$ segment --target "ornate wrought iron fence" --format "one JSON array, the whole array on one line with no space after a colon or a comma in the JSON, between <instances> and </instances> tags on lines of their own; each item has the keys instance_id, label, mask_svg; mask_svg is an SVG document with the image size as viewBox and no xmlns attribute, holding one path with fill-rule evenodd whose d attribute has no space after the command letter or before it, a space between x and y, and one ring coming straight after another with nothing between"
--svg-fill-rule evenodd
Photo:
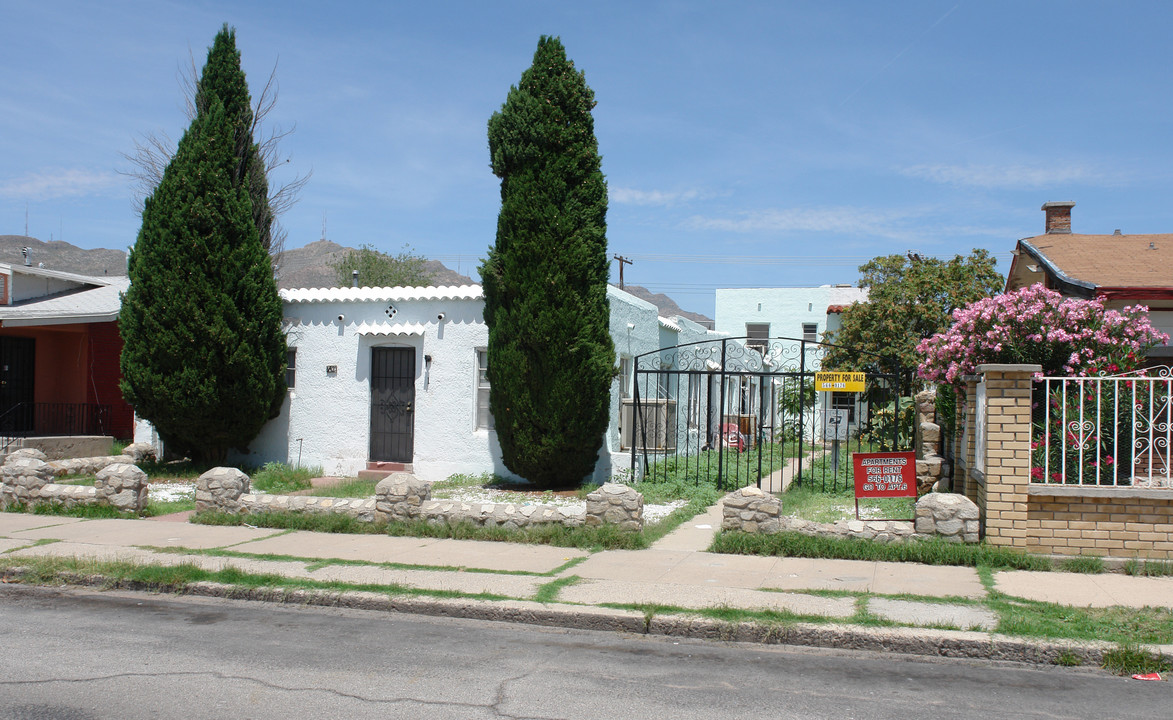
<instances>
[{"instance_id":1,"label":"ornate wrought iron fence","mask_svg":"<svg viewBox=\"0 0 1173 720\"><path fill-rule=\"evenodd\" d=\"M621 401L621 447L631 452L631 470L653 481L680 479L691 482L712 481L722 491L757 483L791 463L795 482L817 482L823 485L845 482L837 452L888 441L877 436L878 418L885 409L899 416L899 369L876 353L860 352L870 366L864 393L815 393L814 380L830 345L796 338L724 338L659 349L634 358L632 398ZM897 422L891 425L891 449L901 445ZM814 462L821 454L835 452L831 462Z\"/></svg>"},{"instance_id":2,"label":"ornate wrought iron fence","mask_svg":"<svg viewBox=\"0 0 1173 720\"><path fill-rule=\"evenodd\" d=\"M1170 441L1173 437L1173 368L1158 367L1115 376L1091 377L1045 377L1035 383L1034 398L1031 480L1038 483L1154 487L1171 487Z\"/></svg>"}]
</instances>

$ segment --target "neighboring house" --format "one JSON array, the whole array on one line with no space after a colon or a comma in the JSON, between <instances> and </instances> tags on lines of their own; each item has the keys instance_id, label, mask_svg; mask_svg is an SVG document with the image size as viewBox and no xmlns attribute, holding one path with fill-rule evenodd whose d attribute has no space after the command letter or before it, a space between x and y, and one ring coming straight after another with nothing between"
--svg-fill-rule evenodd
<instances>
[{"instance_id":1,"label":"neighboring house","mask_svg":"<svg viewBox=\"0 0 1173 720\"><path fill-rule=\"evenodd\" d=\"M733 336L747 336L747 344L754 345L754 340L775 337L794 338L817 342L822 341L825 332L841 328L840 313L854 303L867 301L867 290L844 284L812 287L742 288L716 290L715 329Z\"/></svg>"},{"instance_id":2,"label":"neighboring house","mask_svg":"<svg viewBox=\"0 0 1173 720\"><path fill-rule=\"evenodd\" d=\"M122 396L119 388L122 341L117 326L121 295L130 283L125 276L94 277L27 266L0 264L0 436L73 435L106 435L127 439L133 434L133 412Z\"/></svg>"},{"instance_id":3,"label":"neighboring house","mask_svg":"<svg viewBox=\"0 0 1173 720\"><path fill-rule=\"evenodd\" d=\"M255 467L270 461L306 466L320 466L327 474L344 475L408 468L424 480L435 481L456 473L494 473L511 476L503 464L488 404L486 366L488 331L483 319L484 301L480 285L458 287L294 289L281 291L289 349L288 396L278 417L267 424L250 446L250 452L232 457L234 462ZM621 439L631 382L631 359L641 353L702 338L710 332L683 318L659 318L654 305L609 286L610 327L620 369L612 385L612 416L593 479L600 482L631 466L630 455Z\"/></svg>"},{"instance_id":4,"label":"neighboring house","mask_svg":"<svg viewBox=\"0 0 1173 720\"><path fill-rule=\"evenodd\" d=\"M1007 279L1006 291L1011 292L1040 282L1066 296L1089 299L1102 298L1108 308L1119 309L1129 305L1148 305L1151 323L1160 331L1173 335L1173 234L1123 234L1118 229L1112 234L1072 234L1071 210L1075 202L1048 202L1042 206L1045 216L1045 234L1018 240ZM1167 345L1155 348L1148 355L1165 363L1173 356L1173 348Z\"/></svg>"}]
</instances>

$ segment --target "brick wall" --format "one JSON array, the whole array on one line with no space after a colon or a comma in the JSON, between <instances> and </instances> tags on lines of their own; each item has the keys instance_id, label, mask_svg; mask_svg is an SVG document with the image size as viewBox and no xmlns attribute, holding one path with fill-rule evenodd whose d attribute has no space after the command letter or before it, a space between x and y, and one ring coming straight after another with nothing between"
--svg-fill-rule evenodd
<instances>
[{"instance_id":1,"label":"brick wall","mask_svg":"<svg viewBox=\"0 0 1173 720\"><path fill-rule=\"evenodd\" d=\"M962 468L965 492L978 506L984 522L985 541L992 545L1012 547L1041 554L1076 555L1173 560L1173 490L1034 484L1029 483L1031 430L1032 376L1038 366L1016 365L982 365L977 369L986 397L985 415L978 416L977 398L978 379L968 382L965 402L968 446L964 448ZM985 423L985 448L975 447L976 423ZM984 452L984 473L977 472L978 454Z\"/></svg>"},{"instance_id":2,"label":"brick wall","mask_svg":"<svg viewBox=\"0 0 1173 720\"><path fill-rule=\"evenodd\" d=\"M1026 550L1043 554L1066 555L1090 555L1134 558L1173 559L1173 493L1167 498L1144 497L1129 489L1118 489L1113 497L1061 496L1032 496L1028 502L1027 539Z\"/></svg>"}]
</instances>

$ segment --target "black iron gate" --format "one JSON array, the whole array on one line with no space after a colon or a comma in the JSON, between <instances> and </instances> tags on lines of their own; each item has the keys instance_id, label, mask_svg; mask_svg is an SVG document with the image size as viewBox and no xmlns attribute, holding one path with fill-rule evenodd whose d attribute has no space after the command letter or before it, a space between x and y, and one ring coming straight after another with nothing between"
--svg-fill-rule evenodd
<instances>
[{"instance_id":1,"label":"black iron gate","mask_svg":"<svg viewBox=\"0 0 1173 720\"><path fill-rule=\"evenodd\" d=\"M846 482L842 459L852 451L893 450L910 441L900 433L900 368L894 361L875 353L850 350L856 366L865 368L866 379L864 392L817 392L814 379L831 345L794 338L722 338L665 348L634 357L632 397L621 400L621 446L632 453L632 473L656 482L678 478L713 481L721 491L769 481L772 490L781 490L780 473L787 472L795 483L814 482L826 487Z\"/></svg>"}]
</instances>

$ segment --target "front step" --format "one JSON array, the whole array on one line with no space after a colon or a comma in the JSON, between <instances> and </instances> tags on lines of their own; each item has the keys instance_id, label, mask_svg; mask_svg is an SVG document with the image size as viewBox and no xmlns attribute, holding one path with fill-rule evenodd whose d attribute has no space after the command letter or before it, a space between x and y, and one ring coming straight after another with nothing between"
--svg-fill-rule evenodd
<instances>
[{"instance_id":1,"label":"front step","mask_svg":"<svg viewBox=\"0 0 1173 720\"><path fill-rule=\"evenodd\" d=\"M359 479L370 480L380 480L394 473L400 472L413 473L413 466L409 463L385 462L368 462L366 470L360 470L357 476Z\"/></svg>"}]
</instances>

